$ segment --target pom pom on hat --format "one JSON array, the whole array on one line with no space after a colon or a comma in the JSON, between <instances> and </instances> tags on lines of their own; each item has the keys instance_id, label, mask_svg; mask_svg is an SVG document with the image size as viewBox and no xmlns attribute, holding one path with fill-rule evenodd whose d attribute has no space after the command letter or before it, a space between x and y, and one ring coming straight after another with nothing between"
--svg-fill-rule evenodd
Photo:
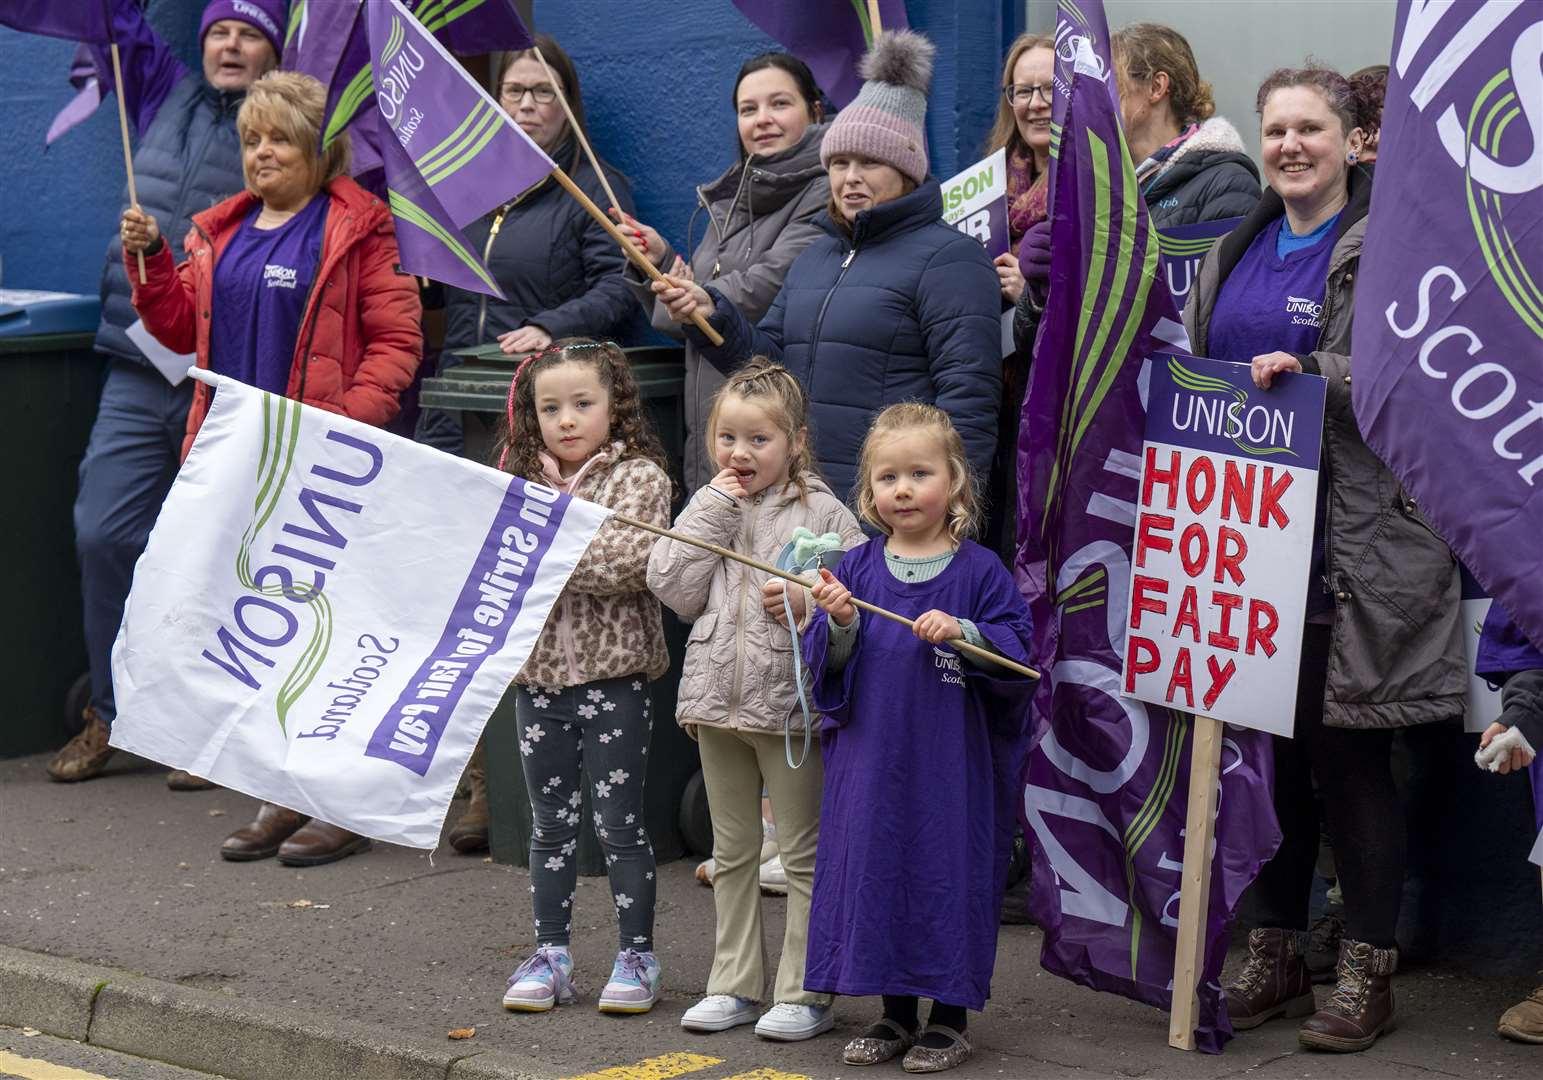
<instances>
[{"instance_id":1,"label":"pom pom on hat","mask_svg":"<svg viewBox=\"0 0 1543 1080\"><path fill-rule=\"evenodd\" d=\"M865 81L885 83L913 88L925 95L930 85L936 47L920 34L908 29L881 34L859 64L859 73Z\"/></svg>"},{"instance_id":2,"label":"pom pom on hat","mask_svg":"<svg viewBox=\"0 0 1543 1080\"><path fill-rule=\"evenodd\" d=\"M855 154L888 164L919 185L928 173L925 134L926 95L931 79L935 46L920 34L908 29L880 34L860 64L860 72L866 80L856 99L834 119L821 144L821 162L828 169L831 158L844 154Z\"/></svg>"}]
</instances>

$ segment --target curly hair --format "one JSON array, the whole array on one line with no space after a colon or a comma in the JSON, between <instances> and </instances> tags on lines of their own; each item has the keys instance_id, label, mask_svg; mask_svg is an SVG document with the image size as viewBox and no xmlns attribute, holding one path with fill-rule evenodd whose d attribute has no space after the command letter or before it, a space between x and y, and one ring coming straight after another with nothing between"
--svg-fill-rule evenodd
<instances>
[{"instance_id":1,"label":"curly hair","mask_svg":"<svg viewBox=\"0 0 1543 1080\"><path fill-rule=\"evenodd\" d=\"M980 517L980 506L972 472L965 454L961 438L946 412L933 405L914 402L906 402L887 407L875 419L864 442L859 460L855 505L858 516L888 536L893 534L892 527L878 514L871 478L874 458L880 446L893 438L917 432L928 432L936 437L948 463L950 479L946 517L948 534L956 544L975 533Z\"/></svg>"},{"instance_id":2,"label":"curly hair","mask_svg":"<svg viewBox=\"0 0 1543 1080\"><path fill-rule=\"evenodd\" d=\"M528 356L520 365L511 386L500 433L498 467L526 480L542 481L540 453L545 447L534 402L534 386L540 374L564 364L585 364L595 368L600 385L608 392L610 417L609 440L623 443L622 458L641 458L652 462L669 474L667 460L661 444L643 408L641 395L625 353L617 344L579 337L557 340L545 349Z\"/></svg>"},{"instance_id":3,"label":"curly hair","mask_svg":"<svg viewBox=\"0 0 1543 1080\"><path fill-rule=\"evenodd\" d=\"M724 400L730 396L737 397L764 410L789 441L788 476L797 488L801 499L808 499L808 478L820 476L811 452L807 431L808 399L803 387L787 369L765 357L757 355L731 375L715 395L707 423L707 456L716 469L717 465L715 453L717 420Z\"/></svg>"}]
</instances>

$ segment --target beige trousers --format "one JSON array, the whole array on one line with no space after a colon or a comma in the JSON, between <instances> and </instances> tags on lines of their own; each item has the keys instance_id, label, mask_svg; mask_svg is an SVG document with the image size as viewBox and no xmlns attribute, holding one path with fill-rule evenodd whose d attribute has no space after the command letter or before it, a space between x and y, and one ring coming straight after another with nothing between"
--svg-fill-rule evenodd
<instances>
[{"instance_id":1,"label":"beige trousers","mask_svg":"<svg viewBox=\"0 0 1543 1080\"><path fill-rule=\"evenodd\" d=\"M774 1001L811 1005L829 1005L830 996L804 991L809 913L823 779L823 763L817 741L799 770L787 766L782 735L698 726L697 732L714 833L716 936L715 954L706 993L727 994L758 1001L764 1000L768 963L759 890L759 864L762 842L761 791L763 783L769 796L788 887L786 927L774 985ZM794 743L795 759L802 750L801 735Z\"/></svg>"}]
</instances>

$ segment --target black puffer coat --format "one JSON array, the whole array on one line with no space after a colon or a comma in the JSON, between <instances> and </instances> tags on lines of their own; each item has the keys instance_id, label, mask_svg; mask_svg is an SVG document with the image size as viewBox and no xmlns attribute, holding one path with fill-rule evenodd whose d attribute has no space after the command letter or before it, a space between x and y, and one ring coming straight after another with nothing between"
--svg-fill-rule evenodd
<instances>
[{"instance_id":1,"label":"black puffer coat","mask_svg":"<svg viewBox=\"0 0 1543 1080\"><path fill-rule=\"evenodd\" d=\"M1246 215L1253 211L1261 196L1260 175L1235 128L1223 118L1214 117L1204 122L1199 131L1177 147L1140 186L1152 226L1159 230Z\"/></svg>"}]
</instances>

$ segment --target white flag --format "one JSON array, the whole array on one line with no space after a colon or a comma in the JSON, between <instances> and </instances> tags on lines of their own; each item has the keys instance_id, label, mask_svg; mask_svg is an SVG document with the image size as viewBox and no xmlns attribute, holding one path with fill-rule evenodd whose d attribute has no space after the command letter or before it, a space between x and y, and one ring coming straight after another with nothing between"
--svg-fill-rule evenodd
<instances>
[{"instance_id":1,"label":"white flag","mask_svg":"<svg viewBox=\"0 0 1543 1080\"><path fill-rule=\"evenodd\" d=\"M489 716L533 647L551 608L608 510L341 417L221 378L213 406L161 510L136 572L112 659L117 714L110 744L377 839L423 848L435 847L456 784Z\"/></svg>"}]
</instances>

